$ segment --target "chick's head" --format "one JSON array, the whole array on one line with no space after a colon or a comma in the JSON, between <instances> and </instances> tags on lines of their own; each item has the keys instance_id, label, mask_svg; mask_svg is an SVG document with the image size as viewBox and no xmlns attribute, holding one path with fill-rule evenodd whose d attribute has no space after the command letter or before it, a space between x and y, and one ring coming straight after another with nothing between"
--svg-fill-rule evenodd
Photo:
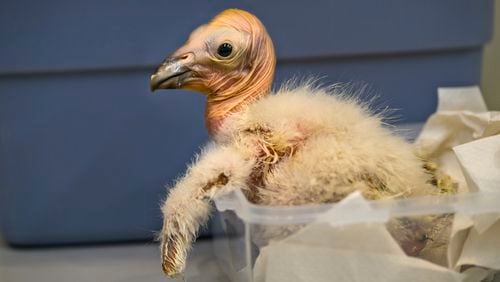
<instances>
[{"instance_id":1,"label":"chick's head","mask_svg":"<svg viewBox=\"0 0 500 282\"><path fill-rule=\"evenodd\" d=\"M248 95L259 95L265 92L269 91L274 73L275 59L273 44L265 28L258 18L248 12L236 9L228 9L215 16L209 23L199 27L192 32L186 43L164 60L151 77L150 85L152 90L180 88L198 91L209 96L210 99L216 101L227 100L235 96Z\"/></svg>"}]
</instances>

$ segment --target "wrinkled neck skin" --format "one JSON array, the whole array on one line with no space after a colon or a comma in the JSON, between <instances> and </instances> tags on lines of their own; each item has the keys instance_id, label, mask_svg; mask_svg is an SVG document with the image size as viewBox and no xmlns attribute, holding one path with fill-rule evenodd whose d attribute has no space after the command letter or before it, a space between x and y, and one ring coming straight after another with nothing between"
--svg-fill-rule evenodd
<instances>
[{"instance_id":1,"label":"wrinkled neck skin","mask_svg":"<svg viewBox=\"0 0 500 282\"><path fill-rule=\"evenodd\" d=\"M247 106L257 100L269 94L274 74L276 58L275 60L274 50L271 43L259 48L258 57L253 59L248 69L242 69L235 72L219 76L211 79L210 86L212 92L208 94L207 99L205 115L206 126L210 135L215 136L226 118L230 115L241 111Z\"/></svg>"},{"instance_id":2,"label":"wrinkled neck skin","mask_svg":"<svg viewBox=\"0 0 500 282\"><path fill-rule=\"evenodd\" d=\"M270 87L259 89L252 89L254 91L233 89L228 89L233 94L226 99L217 99L217 94L208 94L205 112L205 121L208 132L211 136L215 136L224 122L226 118L232 114L240 112L247 106L260 98L268 95L270 91Z\"/></svg>"}]
</instances>

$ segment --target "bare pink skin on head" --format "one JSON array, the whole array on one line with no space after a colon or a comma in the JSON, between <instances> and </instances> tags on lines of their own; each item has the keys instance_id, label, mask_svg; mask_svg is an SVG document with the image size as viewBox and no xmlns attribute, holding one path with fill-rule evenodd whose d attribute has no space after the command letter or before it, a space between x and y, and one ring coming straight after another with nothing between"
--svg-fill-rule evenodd
<instances>
[{"instance_id":1,"label":"bare pink skin on head","mask_svg":"<svg viewBox=\"0 0 500 282\"><path fill-rule=\"evenodd\" d=\"M258 18L246 11L235 9L227 9L216 16L207 24L199 27L191 33L186 43L173 53L152 77L152 89L165 88L179 88L195 90L207 95L205 115L206 126L209 132L213 136L227 116L240 110L250 103L269 93L274 75L276 59L272 41L265 28ZM161 76L161 72L166 69L171 73L176 68L185 68L187 74L180 72L182 79L175 77L169 80L174 83L161 84L161 80L156 78ZM226 57L220 56L217 52L218 47L225 43L232 45L232 53Z\"/></svg>"}]
</instances>

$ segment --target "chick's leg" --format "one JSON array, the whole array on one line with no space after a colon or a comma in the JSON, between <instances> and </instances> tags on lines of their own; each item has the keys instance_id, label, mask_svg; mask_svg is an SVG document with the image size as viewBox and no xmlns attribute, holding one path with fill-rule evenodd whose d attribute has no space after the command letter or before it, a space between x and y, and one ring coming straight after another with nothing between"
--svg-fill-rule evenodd
<instances>
[{"instance_id":1,"label":"chick's leg","mask_svg":"<svg viewBox=\"0 0 500 282\"><path fill-rule=\"evenodd\" d=\"M184 177L180 179L170 191L167 199L162 207L164 218L163 226L160 236L161 244L162 266L164 272L170 277L183 272L188 251L192 244L200 227L205 224L209 216L211 208L211 201L217 192L225 192L231 189L244 187L246 180L251 172L253 165L251 158L246 157L234 148L221 146L211 146L204 150L199 157L189 169Z\"/></svg>"}]
</instances>

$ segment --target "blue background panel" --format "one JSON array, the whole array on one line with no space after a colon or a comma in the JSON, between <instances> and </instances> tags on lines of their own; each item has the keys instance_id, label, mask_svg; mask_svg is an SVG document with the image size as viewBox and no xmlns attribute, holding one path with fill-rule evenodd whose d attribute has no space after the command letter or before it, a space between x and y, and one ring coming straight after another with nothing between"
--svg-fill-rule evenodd
<instances>
[{"instance_id":1,"label":"blue background panel","mask_svg":"<svg viewBox=\"0 0 500 282\"><path fill-rule=\"evenodd\" d=\"M183 43L194 28L206 22L223 9L233 7L243 8L256 14L266 26L275 43L279 59L342 56L356 54L373 54L476 47L481 45L491 36L493 0L474 1L470 0L380 0L376 1L358 0L320 0L312 2L279 0L275 1L251 0L236 1L226 0L215 1L117 0L100 1L52 0L43 1L23 0L3 0L0 4L0 73L96 68L152 66Z\"/></svg>"},{"instance_id":2,"label":"blue background panel","mask_svg":"<svg viewBox=\"0 0 500 282\"><path fill-rule=\"evenodd\" d=\"M291 77L320 76L323 83L350 82L369 87L363 98L378 96L377 105L396 109L400 122L422 122L435 110L436 87L478 84L480 80L482 45L491 37L492 0L408 0L392 1L346 0L305 2L283 1L159 1L120 0L102 1L17 1L0 2L0 145L0 231L9 244L36 245L151 239L161 225L160 202L165 196L165 188L184 172L192 157L207 140L203 119L204 96L186 91L164 91L153 94L149 93L149 76L162 59L182 44L193 29L226 7L239 7L254 12L264 22L273 38L278 55L278 62L275 87Z\"/></svg>"}]
</instances>

